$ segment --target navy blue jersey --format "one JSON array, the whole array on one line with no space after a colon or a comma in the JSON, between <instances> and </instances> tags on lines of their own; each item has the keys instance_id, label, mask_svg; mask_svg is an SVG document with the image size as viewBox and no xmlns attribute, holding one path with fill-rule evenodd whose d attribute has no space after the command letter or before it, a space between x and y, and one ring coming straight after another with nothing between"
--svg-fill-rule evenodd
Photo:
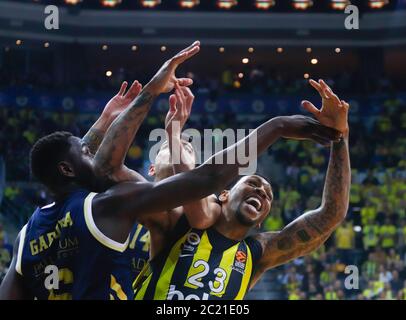
<instances>
[{"instance_id":1,"label":"navy blue jersey","mask_svg":"<svg viewBox=\"0 0 406 320\"><path fill-rule=\"evenodd\" d=\"M71 194L64 202L50 205L36 209L32 216L20 233L20 241L17 258L16 271L23 276L24 283L34 298L41 299L61 300L74 299L117 299L124 300L133 298L131 286L134 275L127 250L129 239L124 243L120 243L106 237L95 225L92 214L92 200L96 194L82 189ZM58 277L55 285L55 269Z\"/></svg>"},{"instance_id":2,"label":"navy blue jersey","mask_svg":"<svg viewBox=\"0 0 406 320\"><path fill-rule=\"evenodd\" d=\"M128 248L122 253L117 253L116 268L121 268L126 272L122 272L123 278L121 282L123 290L127 293L128 299L133 296L133 292L132 285L135 280L149 259L150 239L150 235L148 230L140 224L136 224L133 228L130 234ZM130 272L127 270L130 269Z\"/></svg>"}]
</instances>

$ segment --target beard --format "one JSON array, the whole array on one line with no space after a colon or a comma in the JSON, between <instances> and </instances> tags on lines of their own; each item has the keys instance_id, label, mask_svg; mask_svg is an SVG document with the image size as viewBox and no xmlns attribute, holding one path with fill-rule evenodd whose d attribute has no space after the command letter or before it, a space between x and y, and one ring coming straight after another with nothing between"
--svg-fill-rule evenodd
<instances>
[{"instance_id":1,"label":"beard","mask_svg":"<svg viewBox=\"0 0 406 320\"><path fill-rule=\"evenodd\" d=\"M254 227L256 224L256 222L250 219L244 215L244 214L241 210L241 204L236 211L235 216L236 214L236 220L237 218L238 222L244 226L249 227Z\"/></svg>"}]
</instances>

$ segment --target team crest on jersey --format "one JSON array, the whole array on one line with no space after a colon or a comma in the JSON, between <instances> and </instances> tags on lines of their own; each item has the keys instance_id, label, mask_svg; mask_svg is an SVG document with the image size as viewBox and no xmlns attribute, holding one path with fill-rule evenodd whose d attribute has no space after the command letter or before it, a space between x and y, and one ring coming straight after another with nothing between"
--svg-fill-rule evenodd
<instances>
[{"instance_id":1,"label":"team crest on jersey","mask_svg":"<svg viewBox=\"0 0 406 320\"><path fill-rule=\"evenodd\" d=\"M194 252L196 247L200 242L201 240L200 236L196 233L192 232L190 232L187 236L185 243L184 242L181 249L182 251L182 253L189 252Z\"/></svg>"},{"instance_id":2,"label":"team crest on jersey","mask_svg":"<svg viewBox=\"0 0 406 320\"><path fill-rule=\"evenodd\" d=\"M239 250L236 253L233 266L232 265L232 269L244 275L246 263L247 259L247 255L246 252Z\"/></svg>"}]
</instances>

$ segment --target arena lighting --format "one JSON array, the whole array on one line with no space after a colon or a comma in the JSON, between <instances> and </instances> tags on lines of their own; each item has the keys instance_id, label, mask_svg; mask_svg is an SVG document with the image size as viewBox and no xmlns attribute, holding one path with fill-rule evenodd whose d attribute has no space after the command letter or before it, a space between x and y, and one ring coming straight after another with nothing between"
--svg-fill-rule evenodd
<instances>
[{"instance_id":1,"label":"arena lighting","mask_svg":"<svg viewBox=\"0 0 406 320\"><path fill-rule=\"evenodd\" d=\"M153 8L161 4L161 0L142 0L140 1L142 6L149 8Z\"/></svg>"},{"instance_id":2,"label":"arena lighting","mask_svg":"<svg viewBox=\"0 0 406 320\"><path fill-rule=\"evenodd\" d=\"M104 51L108 50L108 46L107 45L103 45L102 48L103 52Z\"/></svg>"},{"instance_id":3,"label":"arena lighting","mask_svg":"<svg viewBox=\"0 0 406 320\"><path fill-rule=\"evenodd\" d=\"M44 45L45 48L48 48L50 46L49 42L45 42Z\"/></svg>"},{"instance_id":4,"label":"arena lighting","mask_svg":"<svg viewBox=\"0 0 406 320\"><path fill-rule=\"evenodd\" d=\"M220 47L219 50L220 53L224 53L225 49L224 47Z\"/></svg>"},{"instance_id":5,"label":"arena lighting","mask_svg":"<svg viewBox=\"0 0 406 320\"><path fill-rule=\"evenodd\" d=\"M361 232L362 231L362 227L357 225L355 226L353 227L355 228L353 228L355 232Z\"/></svg>"},{"instance_id":6,"label":"arena lighting","mask_svg":"<svg viewBox=\"0 0 406 320\"><path fill-rule=\"evenodd\" d=\"M389 0L379 0L381 1L375 0L369 0L368 3L369 7L372 9L380 9L389 3Z\"/></svg>"},{"instance_id":7,"label":"arena lighting","mask_svg":"<svg viewBox=\"0 0 406 320\"><path fill-rule=\"evenodd\" d=\"M139 48L135 45L133 45L131 48L132 51L135 51Z\"/></svg>"},{"instance_id":8,"label":"arena lighting","mask_svg":"<svg viewBox=\"0 0 406 320\"><path fill-rule=\"evenodd\" d=\"M307 79L311 76L307 73L305 73L304 76L305 79Z\"/></svg>"},{"instance_id":9,"label":"arena lighting","mask_svg":"<svg viewBox=\"0 0 406 320\"><path fill-rule=\"evenodd\" d=\"M248 52L251 53L255 52L254 51L254 49L255 48L252 47L248 48Z\"/></svg>"},{"instance_id":10,"label":"arena lighting","mask_svg":"<svg viewBox=\"0 0 406 320\"><path fill-rule=\"evenodd\" d=\"M105 71L107 72L105 73L107 77L111 77L112 75L112 71L108 70L109 71Z\"/></svg>"},{"instance_id":11,"label":"arena lighting","mask_svg":"<svg viewBox=\"0 0 406 320\"><path fill-rule=\"evenodd\" d=\"M306 51L307 53L311 53L312 52L312 48L308 47L307 49L306 47Z\"/></svg>"},{"instance_id":12,"label":"arena lighting","mask_svg":"<svg viewBox=\"0 0 406 320\"><path fill-rule=\"evenodd\" d=\"M305 10L313 6L313 1L311 0L293 0L292 3L293 8L299 10Z\"/></svg>"},{"instance_id":13,"label":"arena lighting","mask_svg":"<svg viewBox=\"0 0 406 320\"><path fill-rule=\"evenodd\" d=\"M101 0L101 5L106 7L110 7L111 8L116 6L120 4L122 0Z\"/></svg>"},{"instance_id":14,"label":"arena lighting","mask_svg":"<svg viewBox=\"0 0 406 320\"><path fill-rule=\"evenodd\" d=\"M243 64L248 64L249 63L249 59L247 58L243 58L242 61Z\"/></svg>"},{"instance_id":15,"label":"arena lighting","mask_svg":"<svg viewBox=\"0 0 406 320\"><path fill-rule=\"evenodd\" d=\"M198 0L180 0L179 3L180 7L188 9L190 9L200 4L200 1Z\"/></svg>"},{"instance_id":16,"label":"arena lighting","mask_svg":"<svg viewBox=\"0 0 406 320\"><path fill-rule=\"evenodd\" d=\"M65 3L69 5L76 5L81 2L83 1L81 0L64 0Z\"/></svg>"},{"instance_id":17,"label":"arena lighting","mask_svg":"<svg viewBox=\"0 0 406 320\"><path fill-rule=\"evenodd\" d=\"M335 48L335 52L338 53L342 52L341 51L341 49L339 48Z\"/></svg>"},{"instance_id":18,"label":"arena lighting","mask_svg":"<svg viewBox=\"0 0 406 320\"><path fill-rule=\"evenodd\" d=\"M238 78L242 79L244 76L244 74L243 73L239 73L238 76Z\"/></svg>"},{"instance_id":19,"label":"arena lighting","mask_svg":"<svg viewBox=\"0 0 406 320\"><path fill-rule=\"evenodd\" d=\"M160 51L161 49L161 52L167 51L165 50L167 49L166 46L161 46Z\"/></svg>"},{"instance_id":20,"label":"arena lighting","mask_svg":"<svg viewBox=\"0 0 406 320\"><path fill-rule=\"evenodd\" d=\"M230 9L235 6L238 5L238 1L236 0L218 0L217 3L217 7L221 9Z\"/></svg>"},{"instance_id":21,"label":"arena lighting","mask_svg":"<svg viewBox=\"0 0 406 320\"><path fill-rule=\"evenodd\" d=\"M347 0L331 0L331 4L330 4L332 9L337 10L344 10L346 7L347 6L351 4L351 1Z\"/></svg>"},{"instance_id":22,"label":"arena lighting","mask_svg":"<svg viewBox=\"0 0 406 320\"><path fill-rule=\"evenodd\" d=\"M316 64L318 63L318 59L314 58L312 59L311 60L311 64L315 65Z\"/></svg>"},{"instance_id":23,"label":"arena lighting","mask_svg":"<svg viewBox=\"0 0 406 320\"><path fill-rule=\"evenodd\" d=\"M18 46L22 44L22 40L18 39L17 41L16 39L16 45L18 45Z\"/></svg>"},{"instance_id":24,"label":"arena lighting","mask_svg":"<svg viewBox=\"0 0 406 320\"><path fill-rule=\"evenodd\" d=\"M277 50L278 53L282 53L283 52L283 48L282 47L278 47Z\"/></svg>"},{"instance_id":25,"label":"arena lighting","mask_svg":"<svg viewBox=\"0 0 406 320\"><path fill-rule=\"evenodd\" d=\"M258 9L263 10L267 10L272 7L275 6L275 1L273 0L256 0L255 3L255 7Z\"/></svg>"}]
</instances>

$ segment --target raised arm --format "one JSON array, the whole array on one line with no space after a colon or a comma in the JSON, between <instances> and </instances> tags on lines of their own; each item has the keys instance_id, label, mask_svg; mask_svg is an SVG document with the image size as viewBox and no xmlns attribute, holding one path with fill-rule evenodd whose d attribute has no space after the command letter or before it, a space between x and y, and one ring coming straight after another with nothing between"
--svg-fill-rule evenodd
<instances>
[{"instance_id":1,"label":"raised arm","mask_svg":"<svg viewBox=\"0 0 406 320\"><path fill-rule=\"evenodd\" d=\"M128 84L125 80L121 86L119 91L106 105L101 115L82 139L88 146L92 154L96 153L104 137L104 136L112 122L123 112L138 95L141 92L142 86L138 81L134 81L129 90L126 92ZM135 171L130 169L123 169L121 176L123 180L146 181L144 177ZM142 119L138 118L139 123L134 124L139 127L141 125Z\"/></svg>"},{"instance_id":2,"label":"raised arm","mask_svg":"<svg viewBox=\"0 0 406 320\"><path fill-rule=\"evenodd\" d=\"M209 158L204 164L193 170L175 175L156 183L141 183L129 182L121 183L96 196L93 202L95 209L92 214L101 217L103 233L118 241L127 236L133 224L140 215L165 211L201 199L221 190L226 186L237 176L240 165L238 161L227 165L230 153L234 157L241 145L248 146L253 136L257 136L257 151L255 157L263 152L279 138L284 137L299 139L312 139L322 142L338 139L339 134L336 130L322 126L319 122L311 118L302 116L290 116L273 118L262 125L249 135L235 144ZM114 223L122 226L112 231L110 225ZM217 159L223 161L213 161Z\"/></svg>"},{"instance_id":3,"label":"raised arm","mask_svg":"<svg viewBox=\"0 0 406 320\"><path fill-rule=\"evenodd\" d=\"M256 236L263 246L264 252L253 278L251 285L254 285L262 273L271 268L285 263L296 258L310 253L324 243L331 234L345 218L347 213L349 201L349 194L351 179L348 139L349 130L347 121L349 105L345 101L340 101L336 95L334 95L330 89L325 98L327 101L323 103L323 107L320 111L312 105L304 105L305 108L317 116L320 120L344 131L342 139L338 142L331 143L330 151L330 158L323 191L322 204L318 209L307 212L289 224L279 232L272 232L262 233ZM325 84L320 84L322 90L327 88Z\"/></svg>"},{"instance_id":4,"label":"raised arm","mask_svg":"<svg viewBox=\"0 0 406 320\"><path fill-rule=\"evenodd\" d=\"M127 108L130 104L138 95L141 92L142 86L136 79L126 93L126 91L128 84L126 81L123 82L118 93L113 97L108 102L103 110L101 115L85 135L82 139L88 146L93 155L96 153L104 137L104 136L112 122L118 117L121 112Z\"/></svg>"},{"instance_id":5,"label":"raised arm","mask_svg":"<svg viewBox=\"0 0 406 320\"><path fill-rule=\"evenodd\" d=\"M124 160L130 146L138 129L145 118L154 100L159 94L171 91L176 82L182 85L191 85L192 79L177 79L175 76L176 69L180 64L194 55L199 51L199 42L196 42L189 47L183 50L166 62L136 98L131 102L129 107L116 119L111 124L94 158L94 168L96 173L100 176L105 176L110 180L116 182L131 180L128 175L129 169L124 166Z\"/></svg>"},{"instance_id":6,"label":"raised arm","mask_svg":"<svg viewBox=\"0 0 406 320\"><path fill-rule=\"evenodd\" d=\"M182 143L181 134L183 128L190 115L194 99L194 96L189 88L177 86L174 94L170 95L169 102L170 107L165 122L165 129L171 157L171 162L173 166L174 174L189 171L194 169L195 159L191 159L191 155L185 150L186 146ZM213 225L221 212L220 207L216 202L216 198L213 194L197 201L193 201L188 204L183 205L183 211L186 216L191 227L199 229L205 229Z\"/></svg>"}]
</instances>

